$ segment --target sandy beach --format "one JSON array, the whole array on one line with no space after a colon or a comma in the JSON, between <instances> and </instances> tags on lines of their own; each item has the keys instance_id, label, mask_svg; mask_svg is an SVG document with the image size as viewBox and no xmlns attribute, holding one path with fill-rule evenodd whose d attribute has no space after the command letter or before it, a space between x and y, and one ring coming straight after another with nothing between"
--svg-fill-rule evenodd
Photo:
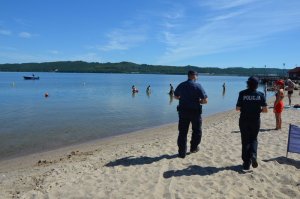
<instances>
[{"instance_id":1,"label":"sandy beach","mask_svg":"<svg viewBox=\"0 0 300 199\"><path fill-rule=\"evenodd\" d=\"M283 113L283 129L274 131L275 121L273 109L269 107L269 112L261 115L261 128L259 136L258 159L259 167L246 172L241 169L241 142L238 124L239 113L234 110L214 115L203 119L203 135L199 153L189 154L185 159L177 158L177 147L176 143L178 132L176 123L119 136L47 152L17 158L0 162L0 198L135 198L248 198L300 198L300 154L289 153L288 158L286 156L289 123L300 125L300 110L292 108L286 108ZM291 102L300 104L300 97L296 91ZM272 99L268 105L272 106ZM284 103L287 104L287 96Z\"/></svg>"}]
</instances>

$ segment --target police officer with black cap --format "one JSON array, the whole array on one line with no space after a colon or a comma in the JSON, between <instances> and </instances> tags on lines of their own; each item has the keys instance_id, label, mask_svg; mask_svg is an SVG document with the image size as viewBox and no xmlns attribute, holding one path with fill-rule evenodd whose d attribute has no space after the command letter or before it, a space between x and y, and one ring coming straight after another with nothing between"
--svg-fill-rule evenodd
<instances>
[{"instance_id":1,"label":"police officer with black cap","mask_svg":"<svg viewBox=\"0 0 300 199\"><path fill-rule=\"evenodd\" d=\"M178 141L177 139L179 158L185 158L187 149L187 136L190 123L192 123L192 136L190 144L190 152L194 153L200 150L198 146L200 144L202 135L202 129L201 131L202 121L201 115L202 113L202 104L207 104L207 96L204 90L200 84L196 82L198 75L196 71L188 71L188 80L183 82L179 84L174 93L174 97L179 100L179 104L177 108L179 116L179 122L178 126L179 132Z\"/></svg>"},{"instance_id":2,"label":"police officer with black cap","mask_svg":"<svg viewBox=\"0 0 300 199\"><path fill-rule=\"evenodd\" d=\"M265 97L262 92L257 91L259 80L257 77L252 76L248 78L247 85L247 89L240 92L236 106L236 110L240 112L239 127L240 127L242 146L242 152L243 168L249 171L251 163L253 168L255 168L258 166L257 159L257 148L258 146L257 137L260 127L260 113L262 112L267 113L267 105Z\"/></svg>"}]
</instances>

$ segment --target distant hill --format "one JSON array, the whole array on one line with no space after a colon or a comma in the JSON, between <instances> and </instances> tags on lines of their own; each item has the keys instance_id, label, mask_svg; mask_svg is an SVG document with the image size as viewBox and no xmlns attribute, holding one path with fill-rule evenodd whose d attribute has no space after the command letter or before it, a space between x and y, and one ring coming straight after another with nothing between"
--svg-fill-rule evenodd
<instances>
[{"instance_id":1,"label":"distant hill","mask_svg":"<svg viewBox=\"0 0 300 199\"><path fill-rule=\"evenodd\" d=\"M58 62L29 63L15 64L0 64L0 71L21 72L62 72L95 73L131 73L154 74L186 74L188 70L194 70L200 73L208 74L213 75L239 75L243 76L256 75L282 75L286 74L287 70L275 68L250 68L234 67L228 68L206 67L186 66L182 67L176 66L151 65L143 64L138 64L130 62L108 63L89 62L79 61L60 61Z\"/></svg>"}]
</instances>

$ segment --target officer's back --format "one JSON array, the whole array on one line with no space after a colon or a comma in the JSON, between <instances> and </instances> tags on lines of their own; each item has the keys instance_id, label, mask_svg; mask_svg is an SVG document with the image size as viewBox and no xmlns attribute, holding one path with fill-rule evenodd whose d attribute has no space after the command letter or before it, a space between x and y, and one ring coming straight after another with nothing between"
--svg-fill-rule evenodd
<instances>
[{"instance_id":1,"label":"officer's back","mask_svg":"<svg viewBox=\"0 0 300 199\"><path fill-rule=\"evenodd\" d=\"M265 105L264 103L265 99L265 98L263 93L259 91L250 89L249 88L244 90L239 93L239 97L238 101L237 106L240 107L241 114L240 117L242 119L260 119L261 107Z\"/></svg>"},{"instance_id":2,"label":"officer's back","mask_svg":"<svg viewBox=\"0 0 300 199\"><path fill-rule=\"evenodd\" d=\"M189 78L187 81L180 83L176 89L174 94L177 99L179 99L179 110L186 111L196 111L201 110L202 105L201 107L200 100L203 99L207 99L207 96L204 90L200 84L196 83L194 79ZM194 71L190 71L188 75L196 75Z\"/></svg>"}]
</instances>

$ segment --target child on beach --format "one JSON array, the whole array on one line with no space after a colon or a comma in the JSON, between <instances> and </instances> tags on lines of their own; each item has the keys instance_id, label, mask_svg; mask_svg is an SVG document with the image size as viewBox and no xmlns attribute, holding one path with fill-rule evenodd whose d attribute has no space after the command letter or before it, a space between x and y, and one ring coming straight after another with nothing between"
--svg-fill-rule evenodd
<instances>
[{"instance_id":1,"label":"child on beach","mask_svg":"<svg viewBox=\"0 0 300 199\"><path fill-rule=\"evenodd\" d=\"M276 89L277 91L275 95L276 97L276 99L274 103L274 107L273 111L275 114L276 124L276 128L274 129L278 130L281 129L282 120L281 118L281 114L283 110L284 106L283 100L284 96L284 89L283 91L284 86L284 82L280 80L279 80L275 83L276 85Z\"/></svg>"},{"instance_id":2,"label":"child on beach","mask_svg":"<svg viewBox=\"0 0 300 199\"><path fill-rule=\"evenodd\" d=\"M283 100L284 94L283 96L283 91L281 88L277 94L276 99L274 103L274 108L273 112L275 113L276 123L276 128L275 128L276 130L281 129L281 122L282 124L281 114L283 110L284 106Z\"/></svg>"}]
</instances>

